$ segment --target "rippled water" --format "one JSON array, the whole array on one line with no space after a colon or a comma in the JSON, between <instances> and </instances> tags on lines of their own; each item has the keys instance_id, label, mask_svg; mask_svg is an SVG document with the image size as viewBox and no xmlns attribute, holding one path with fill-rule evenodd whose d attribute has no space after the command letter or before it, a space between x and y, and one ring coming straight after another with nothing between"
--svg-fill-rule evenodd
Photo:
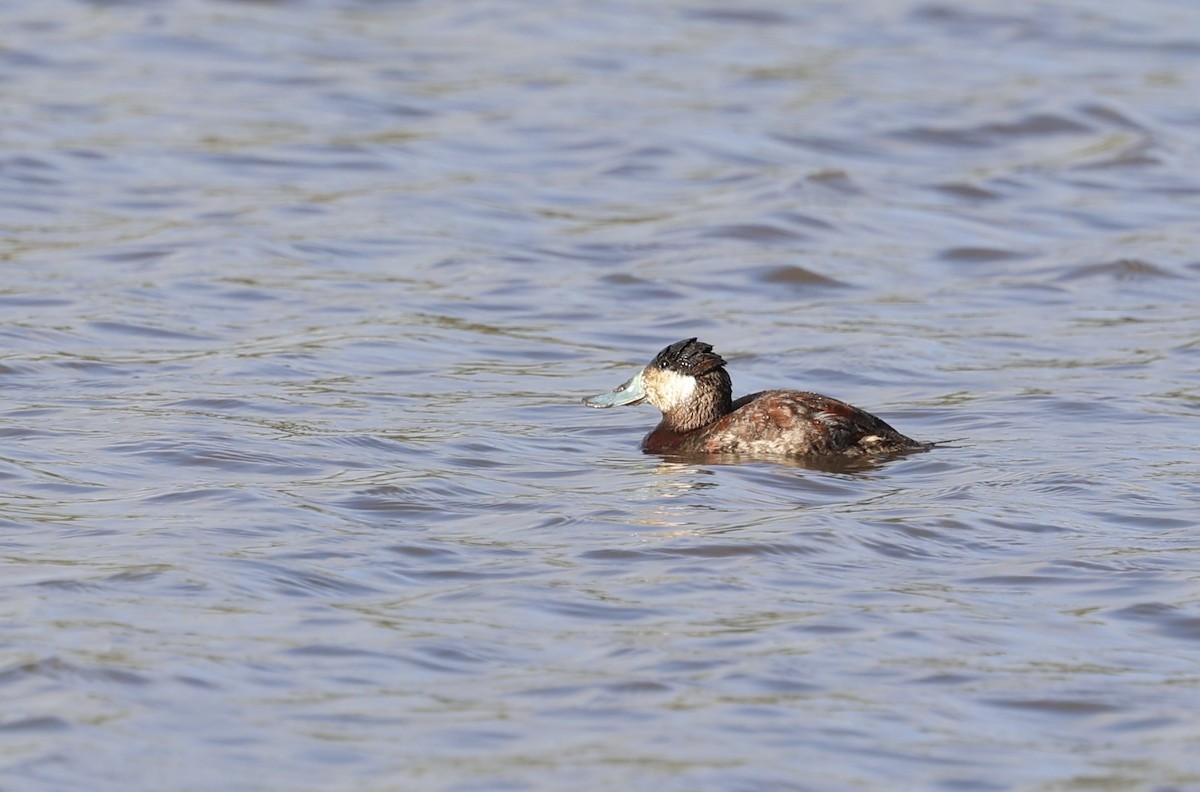
<instances>
[{"instance_id":1,"label":"rippled water","mask_svg":"<svg viewBox=\"0 0 1200 792\"><path fill-rule=\"evenodd\" d=\"M667 2L83 2L3 3L0 155L0 459L3 590L0 608L0 764L4 789L258 789L1047 790L1200 789L1200 222L1200 10L1191 2ZM963 438L955 445L857 472L778 464L683 464L638 452L654 410L587 411L578 398L616 385L665 344L695 334L727 356L738 394L769 387L804 387L853 401L920 439Z\"/></svg>"}]
</instances>

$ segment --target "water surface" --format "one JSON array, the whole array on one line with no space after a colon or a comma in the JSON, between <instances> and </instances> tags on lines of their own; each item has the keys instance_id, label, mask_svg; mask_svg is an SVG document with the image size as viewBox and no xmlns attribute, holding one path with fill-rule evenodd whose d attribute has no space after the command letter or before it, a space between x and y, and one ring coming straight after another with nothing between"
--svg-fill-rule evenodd
<instances>
[{"instance_id":1,"label":"water surface","mask_svg":"<svg viewBox=\"0 0 1200 792\"><path fill-rule=\"evenodd\" d=\"M1200 10L1179 2L759 3L101 2L5 3L0 171L0 518L4 576L0 613L0 760L7 789L352 790L998 790L1183 789L1200 787L1200 511L1200 225ZM953 446L855 471L770 463L687 463L640 454L637 443L658 417L650 408L587 411L578 398L616 386L664 345L696 335L728 358L737 393L796 386L850 400L919 439L963 438Z\"/></svg>"}]
</instances>

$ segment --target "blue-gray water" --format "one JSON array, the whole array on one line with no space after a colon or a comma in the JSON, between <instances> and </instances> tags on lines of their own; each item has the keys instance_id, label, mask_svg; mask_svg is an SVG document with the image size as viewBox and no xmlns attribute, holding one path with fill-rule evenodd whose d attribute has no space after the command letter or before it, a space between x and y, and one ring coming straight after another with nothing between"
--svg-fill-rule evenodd
<instances>
[{"instance_id":1,"label":"blue-gray water","mask_svg":"<svg viewBox=\"0 0 1200 792\"><path fill-rule=\"evenodd\" d=\"M9 790L713 790L1180 790L1200 787L1200 8L1188 0L1028 2L366 2L18 2L1 2L0 70L0 789ZM665 344L696 334L727 356L737 392L795 386L850 400L920 439L962 438L958 444L854 473L776 464L682 465L638 452L653 409L586 410L578 398L615 386Z\"/></svg>"}]
</instances>

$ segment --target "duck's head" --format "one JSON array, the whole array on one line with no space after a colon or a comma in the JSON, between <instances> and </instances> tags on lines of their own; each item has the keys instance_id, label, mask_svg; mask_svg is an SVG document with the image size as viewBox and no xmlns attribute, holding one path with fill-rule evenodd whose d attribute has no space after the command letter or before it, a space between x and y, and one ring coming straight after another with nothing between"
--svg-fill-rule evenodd
<instances>
[{"instance_id":1,"label":"duck's head","mask_svg":"<svg viewBox=\"0 0 1200 792\"><path fill-rule=\"evenodd\" d=\"M582 403L595 408L635 405L647 402L660 409L666 422L677 431L689 431L717 420L732 409L731 382L722 357L712 351L711 345L690 338L672 344L658 353L653 360L628 380L610 392L584 398Z\"/></svg>"}]
</instances>

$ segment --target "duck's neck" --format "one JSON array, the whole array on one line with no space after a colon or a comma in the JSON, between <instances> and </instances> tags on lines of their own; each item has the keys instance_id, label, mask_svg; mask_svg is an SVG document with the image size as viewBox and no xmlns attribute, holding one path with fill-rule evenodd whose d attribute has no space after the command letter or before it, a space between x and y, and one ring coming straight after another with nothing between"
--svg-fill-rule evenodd
<instances>
[{"instance_id":1,"label":"duck's neck","mask_svg":"<svg viewBox=\"0 0 1200 792\"><path fill-rule=\"evenodd\" d=\"M722 368L717 368L698 377L694 394L686 403L664 415L661 426L677 433L687 433L716 422L732 410L731 381L726 371Z\"/></svg>"}]
</instances>

